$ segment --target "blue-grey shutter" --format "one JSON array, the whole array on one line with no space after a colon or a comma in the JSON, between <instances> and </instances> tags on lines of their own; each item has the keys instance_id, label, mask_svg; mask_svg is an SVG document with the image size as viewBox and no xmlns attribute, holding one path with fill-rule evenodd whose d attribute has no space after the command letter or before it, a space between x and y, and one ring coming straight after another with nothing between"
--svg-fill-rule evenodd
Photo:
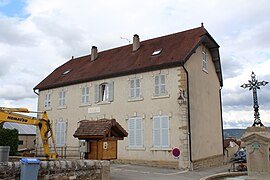
<instances>
[{"instance_id":1,"label":"blue-grey shutter","mask_svg":"<svg viewBox=\"0 0 270 180\"><path fill-rule=\"evenodd\" d=\"M83 86L82 90L81 94L82 92L81 98L82 96L81 103L85 103L85 86L84 88Z\"/></svg>"},{"instance_id":2,"label":"blue-grey shutter","mask_svg":"<svg viewBox=\"0 0 270 180\"><path fill-rule=\"evenodd\" d=\"M55 139L56 143L55 141L57 147L58 145L59 147L60 137L59 132L59 128L58 123L55 123L55 133L56 131L55 135Z\"/></svg>"},{"instance_id":3,"label":"blue-grey shutter","mask_svg":"<svg viewBox=\"0 0 270 180\"><path fill-rule=\"evenodd\" d=\"M62 106L62 97L61 90L58 94L58 106Z\"/></svg>"},{"instance_id":4,"label":"blue-grey shutter","mask_svg":"<svg viewBox=\"0 0 270 180\"><path fill-rule=\"evenodd\" d=\"M85 103L89 103L89 91L90 91L89 87L86 87L85 90Z\"/></svg>"},{"instance_id":5,"label":"blue-grey shutter","mask_svg":"<svg viewBox=\"0 0 270 180\"><path fill-rule=\"evenodd\" d=\"M67 105L66 104L66 93L67 92L63 91L63 106Z\"/></svg>"},{"instance_id":6,"label":"blue-grey shutter","mask_svg":"<svg viewBox=\"0 0 270 180\"><path fill-rule=\"evenodd\" d=\"M140 79L136 79L135 81L136 87L135 85L136 89L135 97L138 98L140 97Z\"/></svg>"},{"instance_id":7,"label":"blue-grey shutter","mask_svg":"<svg viewBox=\"0 0 270 180\"><path fill-rule=\"evenodd\" d=\"M130 82L130 97L132 100L135 96L134 87L135 89L135 84L134 79L131 79Z\"/></svg>"},{"instance_id":8,"label":"blue-grey shutter","mask_svg":"<svg viewBox=\"0 0 270 180\"><path fill-rule=\"evenodd\" d=\"M66 143L66 129L67 123L66 122L62 122L61 125L61 144L63 147Z\"/></svg>"},{"instance_id":9,"label":"blue-grey shutter","mask_svg":"<svg viewBox=\"0 0 270 180\"><path fill-rule=\"evenodd\" d=\"M135 135L136 133L136 140L135 140L137 148L138 147L142 147L142 119L140 118L136 118L136 122L135 127L136 131Z\"/></svg>"},{"instance_id":10,"label":"blue-grey shutter","mask_svg":"<svg viewBox=\"0 0 270 180\"><path fill-rule=\"evenodd\" d=\"M130 118L128 121L128 146L130 147L134 147L135 145L135 120L134 118Z\"/></svg>"},{"instance_id":11,"label":"blue-grey shutter","mask_svg":"<svg viewBox=\"0 0 270 180\"><path fill-rule=\"evenodd\" d=\"M66 132L67 122L57 122L56 125L56 145L59 147L61 147L65 145L66 143Z\"/></svg>"},{"instance_id":12,"label":"blue-grey shutter","mask_svg":"<svg viewBox=\"0 0 270 180\"><path fill-rule=\"evenodd\" d=\"M155 76L155 90L154 95L156 96L160 95L159 86L160 86L159 81L159 76Z\"/></svg>"},{"instance_id":13,"label":"blue-grey shutter","mask_svg":"<svg viewBox=\"0 0 270 180\"><path fill-rule=\"evenodd\" d=\"M169 117L167 116L162 116L161 119L161 144L162 147L169 147Z\"/></svg>"},{"instance_id":14,"label":"blue-grey shutter","mask_svg":"<svg viewBox=\"0 0 270 180\"><path fill-rule=\"evenodd\" d=\"M100 94L99 85L97 84L95 84L95 103L98 103L100 100Z\"/></svg>"},{"instance_id":15,"label":"blue-grey shutter","mask_svg":"<svg viewBox=\"0 0 270 180\"><path fill-rule=\"evenodd\" d=\"M108 89L109 93L108 91L109 95L108 99L111 103L113 101L114 97L114 86L113 81L112 83L108 83Z\"/></svg>"},{"instance_id":16,"label":"blue-grey shutter","mask_svg":"<svg viewBox=\"0 0 270 180\"><path fill-rule=\"evenodd\" d=\"M161 95L168 94L166 92L166 88L165 83L166 85L165 80L165 75L160 75L160 93Z\"/></svg>"},{"instance_id":17,"label":"blue-grey shutter","mask_svg":"<svg viewBox=\"0 0 270 180\"><path fill-rule=\"evenodd\" d=\"M154 147L160 147L161 145L160 140L161 142L160 135L161 137L160 130L160 117L153 117L153 143Z\"/></svg>"}]
</instances>

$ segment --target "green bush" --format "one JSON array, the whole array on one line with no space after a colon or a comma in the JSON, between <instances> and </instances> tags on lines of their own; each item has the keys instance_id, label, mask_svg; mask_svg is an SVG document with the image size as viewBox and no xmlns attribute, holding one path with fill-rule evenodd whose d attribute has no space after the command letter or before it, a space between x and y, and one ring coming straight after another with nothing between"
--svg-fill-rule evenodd
<instances>
[{"instance_id":1,"label":"green bush","mask_svg":"<svg viewBox=\"0 0 270 180\"><path fill-rule=\"evenodd\" d=\"M16 155L18 147L19 137L18 139L19 134L17 129L9 129L1 128L0 126L0 146L10 146L10 155Z\"/></svg>"}]
</instances>

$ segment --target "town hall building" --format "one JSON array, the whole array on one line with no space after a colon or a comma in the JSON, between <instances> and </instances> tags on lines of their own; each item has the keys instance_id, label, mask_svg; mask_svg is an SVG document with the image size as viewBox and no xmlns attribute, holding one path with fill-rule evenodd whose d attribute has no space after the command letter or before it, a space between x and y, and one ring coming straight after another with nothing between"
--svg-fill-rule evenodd
<instances>
[{"instance_id":1,"label":"town hall building","mask_svg":"<svg viewBox=\"0 0 270 180\"><path fill-rule=\"evenodd\" d=\"M57 149L60 156L79 157L81 154L79 150L80 141L73 136L81 122L113 119L129 134L122 140L117 142L117 161L125 163L133 163L176 168L195 169L208 166L223 164L223 143L221 90L223 83L219 50L219 46L203 26L181 32L141 41L138 35L134 35L132 44L98 52L98 47L92 46L91 54L71 59L56 69L37 85L34 90L38 95L38 110L47 112L52 123L55 136ZM37 142L37 148L41 154L42 143ZM86 151L91 151L90 143L86 142ZM172 154L175 149L180 150L180 154Z\"/></svg>"}]
</instances>

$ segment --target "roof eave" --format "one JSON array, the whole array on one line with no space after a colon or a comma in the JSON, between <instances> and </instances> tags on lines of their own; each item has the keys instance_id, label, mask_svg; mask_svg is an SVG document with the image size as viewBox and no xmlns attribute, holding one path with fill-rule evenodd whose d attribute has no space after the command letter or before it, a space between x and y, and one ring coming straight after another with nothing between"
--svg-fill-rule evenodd
<instances>
[{"instance_id":1,"label":"roof eave","mask_svg":"<svg viewBox=\"0 0 270 180\"><path fill-rule=\"evenodd\" d=\"M113 78L128 75L133 74L146 72L163 69L169 68L176 67L183 64L184 63L180 61L176 61L174 62L166 63L158 65L146 67L136 69L132 70L125 71L99 76L76 80L62 83L54 84L41 87L36 86L33 90L40 90L38 91L46 90L50 89L55 88L81 83L92 81L103 80L101 79Z\"/></svg>"},{"instance_id":2,"label":"roof eave","mask_svg":"<svg viewBox=\"0 0 270 180\"><path fill-rule=\"evenodd\" d=\"M220 47L216 42L210 35L211 34L207 33L206 34L202 36L200 40L190 51L186 56L184 59L184 65L196 51L197 49L201 44L206 42L206 45L210 51L211 54L213 58L213 62L215 66L216 72L220 83L220 87L224 86L223 85L223 82L221 66L219 51L219 47Z\"/></svg>"}]
</instances>

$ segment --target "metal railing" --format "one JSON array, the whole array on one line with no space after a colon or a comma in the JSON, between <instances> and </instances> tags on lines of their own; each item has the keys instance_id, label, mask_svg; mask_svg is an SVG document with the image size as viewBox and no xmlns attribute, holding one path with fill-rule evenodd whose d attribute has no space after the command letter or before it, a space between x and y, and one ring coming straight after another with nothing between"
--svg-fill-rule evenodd
<instances>
[{"instance_id":1,"label":"metal railing","mask_svg":"<svg viewBox=\"0 0 270 180\"><path fill-rule=\"evenodd\" d=\"M59 156L59 158L61 158L74 157L79 158L81 154L80 151L79 146L63 146L61 147L56 147L56 150ZM38 156L44 156L44 148L42 147L36 147L35 151L35 155ZM50 148L50 151L52 152L55 150L52 148Z\"/></svg>"}]
</instances>

